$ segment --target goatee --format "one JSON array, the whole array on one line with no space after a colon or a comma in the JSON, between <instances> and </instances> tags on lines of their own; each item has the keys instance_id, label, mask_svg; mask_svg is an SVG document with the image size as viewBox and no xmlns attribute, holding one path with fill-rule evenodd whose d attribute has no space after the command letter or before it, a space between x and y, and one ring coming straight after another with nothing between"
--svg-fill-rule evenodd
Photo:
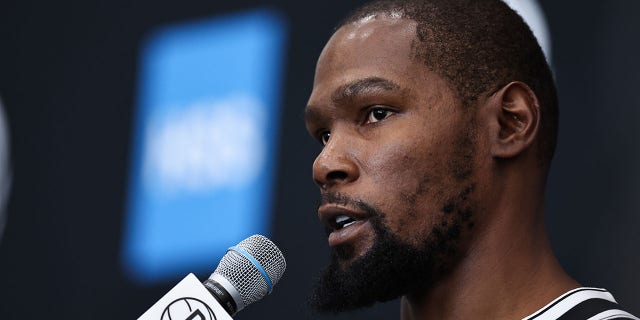
<instances>
[{"instance_id":1,"label":"goatee","mask_svg":"<svg viewBox=\"0 0 640 320\"><path fill-rule=\"evenodd\" d=\"M347 263L354 253L349 246L341 246L332 250L330 263L316 282L310 301L310 306L317 311L323 313L336 313L366 307L378 302L385 302L406 294L420 294L433 285L448 269L456 254L460 228L460 221L454 221L441 226L434 227L423 242L416 246L401 242L384 223L384 214L358 201L357 206L368 211L369 221L375 233L375 242L367 253Z\"/></svg>"}]
</instances>

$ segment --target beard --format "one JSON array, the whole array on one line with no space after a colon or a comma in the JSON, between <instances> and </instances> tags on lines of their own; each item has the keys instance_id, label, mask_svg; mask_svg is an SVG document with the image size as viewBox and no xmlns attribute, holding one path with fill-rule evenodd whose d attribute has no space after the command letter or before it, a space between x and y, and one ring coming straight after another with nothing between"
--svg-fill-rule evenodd
<instances>
[{"instance_id":1,"label":"beard","mask_svg":"<svg viewBox=\"0 0 640 320\"><path fill-rule=\"evenodd\" d=\"M384 222L384 214L362 202L346 201L344 196L338 196L342 202L350 202L355 206L366 211L375 234L374 244L366 253L347 264L341 262L352 258L353 248L347 245L336 247L331 253L331 261L317 281L310 299L311 308L322 313L336 313L366 307L378 302L385 302L406 294L419 295L432 286L436 281L444 276L454 262L457 255L462 220L454 217L452 221L443 215L441 220L450 222L435 225L424 241L417 246L404 243L393 234Z\"/></svg>"}]
</instances>

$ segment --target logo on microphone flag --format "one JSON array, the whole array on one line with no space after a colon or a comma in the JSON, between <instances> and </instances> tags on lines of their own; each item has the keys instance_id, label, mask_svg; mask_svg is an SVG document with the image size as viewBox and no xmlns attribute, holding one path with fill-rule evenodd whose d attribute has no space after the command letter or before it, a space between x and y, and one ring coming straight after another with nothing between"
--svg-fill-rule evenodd
<instances>
[{"instance_id":1,"label":"logo on microphone flag","mask_svg":"<svg viewBox=\"0 0 640 320\"><path fill-rule=\"evenodd\" d=\"M185 297L174 301L166 307L162 314L161 320L216 320L215 314L205 303L198 299L189 297Z\"/></svg>"},{"instance_id":2,"label":"logo on microphone flag","mask_svg":"<svg viewBox=\"0 0 640 320\"><path fill-rule=\"evenodd\" d=\"M194 274L190 273L161 298L150 308L137 319L139 320L232 320L231 317L204 286Z\"/></svg>"},{"instance_id":3,"label":"logo on microphone flag","mask_svg":"<svg viewBox=\"0 0 640 320\"><path fill-rule=\"evenodd\" d=\"M280 115L280 86L285 52L286 30L283 18L276 11L261 9L213 19L186 23L162 28L153 33L144 43L140 61L137 109L134 132L123 245L123 264L126 273L138 282L147 283L176 278L189 272L209 270L224 254L229 243L235 243L253 234L269 234Z\"/></svg>"}]
</instances>

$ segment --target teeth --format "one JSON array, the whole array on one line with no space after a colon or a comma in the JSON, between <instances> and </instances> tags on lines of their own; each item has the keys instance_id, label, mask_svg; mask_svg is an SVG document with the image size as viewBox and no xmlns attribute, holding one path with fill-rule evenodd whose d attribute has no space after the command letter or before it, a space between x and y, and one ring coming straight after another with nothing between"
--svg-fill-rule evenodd
<instances>
[{"instance_id":1,"label":"teeth","mask_svg":"<svg viewBox=\"0 0 640 320\"><path fill-rule=\"evenodd\" d=\"M357 221L353 221L348 223L347 223L343 225L343 228L345 228L355 223Z\"/></svg>"},{"instance_id":2,"label":"teeth","mask_svg":"<svg viewBox=\"0 0 640 320\"><path fill-rule=\"evenodd\" d=\"M336 216L334 221L337 228L337 229L341 229L349 226L356 222L356 220L344 215L339 215L341 216Z\"/></svg>"},{"instance_id":3,"label":"teeth","mask_svg":"<svg viewBox=\"0 0 640 320\"><path fill-rule=\"evenodd\" d=\"M340 224L350 219L350 218L344 215L340 215L342 216L338 216L335 218L335 222L339 224Z\"/></svg>"}]
</instances>

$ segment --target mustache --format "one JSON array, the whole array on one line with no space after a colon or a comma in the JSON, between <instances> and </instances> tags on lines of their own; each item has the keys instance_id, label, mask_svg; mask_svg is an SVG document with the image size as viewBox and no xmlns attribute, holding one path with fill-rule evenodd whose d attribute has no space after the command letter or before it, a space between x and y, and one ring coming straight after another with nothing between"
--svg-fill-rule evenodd
<instances>
[{"instance_id":1,"label":"mustache","mask_svg":"<svg viewBox=\"0 0 640 320\"><path fill-rule=\"evenodd\" d=\"M328 192L322 193L318 204L318 208L323 205L330 204L335 204L351 208L355 208L362 212L366 218L383 218L384 216L381 210L377 209L376 207L358 199L355 199L343 193L335 192Z\"/></svg>"}]
</instances>

